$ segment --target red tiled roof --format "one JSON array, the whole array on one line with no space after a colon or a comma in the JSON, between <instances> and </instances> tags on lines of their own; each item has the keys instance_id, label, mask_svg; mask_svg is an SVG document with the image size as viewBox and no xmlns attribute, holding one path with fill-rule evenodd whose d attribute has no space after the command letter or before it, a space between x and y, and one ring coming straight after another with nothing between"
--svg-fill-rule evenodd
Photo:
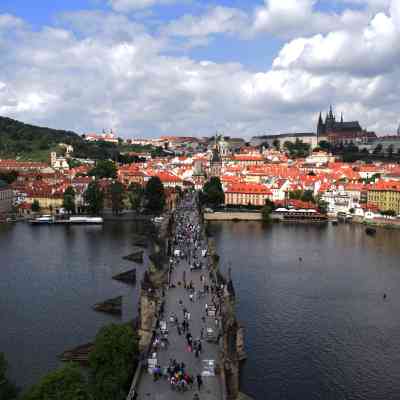
<instances>
[{"instance_id":1,"label":"red tiled roof","mask_svg":"<svg viewBox=\"0 0 400 400\"><path fill-rule=\"evenodd\" d=\"M370 186L370 190L383 191L400 191L400 182L396 181L379 181Z\"/></svg>"},{"instance_id":2,"label":"red tiled roof","mask_svg":"<svg viewBox=\"0 0 400 400\"><path fill-rule=\"evenodd\" d=\"M253 194L268 195L272 195L272 192L265 186L261 184L245 183L236 183L229 185L225 192L228 193L232 193Z\"/></svg>"},{"instance_id":3,"label":"red tiled roof","mask_svg":"<svg viewBox=\"0 0 400 400\"><path fill-rule=\"evenodd\" d=\"M233 160L236 161L264 161L264 157L260 154L236 154L233 156Z\"/></svg>"}]
</instances>

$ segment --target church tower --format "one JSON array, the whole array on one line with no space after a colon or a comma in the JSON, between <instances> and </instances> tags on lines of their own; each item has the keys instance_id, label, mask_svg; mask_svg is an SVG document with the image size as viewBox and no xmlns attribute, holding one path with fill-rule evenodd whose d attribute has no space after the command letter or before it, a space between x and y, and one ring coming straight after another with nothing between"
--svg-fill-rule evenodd
<instances>
[{"instance_id":1,"label":"church tower","mask_svg":"<svg viewBox=\"0 0 400 400\"><path fill-rule=\"evenodd\" d=\"M325 133L324 125L322 117L322 113L320 112L318 121L317 130L317 140L321 136Z\"/></svg>"},{"instance_id":2,"label":"church tower","mask_svg":"<svg viewBox=\"0 0 400 400\"><path fill-rule=\"evenodd\" d=\"M333 113L332 106L331 104L330 109L330 110L326 117L325 126L326 133L334 131L333 130L335 125L336 119Z\"/></svg>"},{"instance_id":3,"label":"church tower","mask_svg":"<svg viewBox=\"0 0 400 400\"><path fill-rule=\"evenodd\" d=\"M220 176L222 168L222 161L220 153L219 144L219 136L216 134L215 138L214 147L212 151L212 156L210 162L210 172L211 176L218 177Z\"/></svg>"}]
</instances>

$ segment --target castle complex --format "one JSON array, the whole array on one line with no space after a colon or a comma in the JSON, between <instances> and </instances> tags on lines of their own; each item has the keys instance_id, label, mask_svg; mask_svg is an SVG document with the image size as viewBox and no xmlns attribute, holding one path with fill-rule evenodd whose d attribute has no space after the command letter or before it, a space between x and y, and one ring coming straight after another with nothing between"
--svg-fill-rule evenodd
<instances>
[{"instance_id":1,"label":"castle complex","mask_svg":"<svg viewBox=\"0 0 400 400\"><path fill-rule=\"evenodd\" d=\"M317 128L317 133L318 141L325 140L333 144L344 144L355 143L353 144L361 143L365 144L376 138L375 132L369 132L362 128L358 121L353 121L345 122L343 119L343 114L341 114L340 121L337 121L330 105L330 109L325 118L325 122L323 122L322 113L320 113Z\"/></svg>"}]
</instances>

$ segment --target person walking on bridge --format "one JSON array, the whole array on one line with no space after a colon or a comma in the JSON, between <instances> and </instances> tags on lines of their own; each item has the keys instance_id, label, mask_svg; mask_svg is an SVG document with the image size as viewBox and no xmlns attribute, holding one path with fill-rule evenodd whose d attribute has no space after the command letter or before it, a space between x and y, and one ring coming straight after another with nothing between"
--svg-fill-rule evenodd
<instances>
[{"instance_id":1,"label":"person walking on bridge","mask_svg":"<svg viewBox=\"0 0 400 400\"><path fill-rule=\"evenodd\" d=\"M200 392L203 383L202 378L203 377L199 374L198 373L196 377L197 381L198 389Z\"/></svg>"}]
</instances>

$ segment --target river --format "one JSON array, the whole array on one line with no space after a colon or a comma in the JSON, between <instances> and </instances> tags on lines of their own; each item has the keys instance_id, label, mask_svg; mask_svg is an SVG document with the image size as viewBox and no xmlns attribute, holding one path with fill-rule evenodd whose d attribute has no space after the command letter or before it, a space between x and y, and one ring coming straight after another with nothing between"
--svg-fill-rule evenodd
<instances>
[{"instance_id":1,"label":"river","mask_svg":"<svg viewBox=\"0 0 400 400\"><path fill-rule=\"evenodd\" d=\"M231 266L238 299L238 316L245 327L248 358L243 368L242 389L257 400L280 399L390 400L400 398L400 232L379 230L376 237L367 236L360 225L345 225L320 227L299 225L272 225L266 228L257 222L222 222L210 224L221 258L222 270ZM108 223L103 226L31 226L27 224L0 225L0 351L4 351L11 366L11 375L20 387L27 387L58 365L57 355L64 350L92 340L100 327L112 322L119 323L121 319L92 311L92 305L108 298L124 295L123 322L136 317L138 288L113 281L110 276L136 266L120 257L133 251L132 236L141 227L127 223ZM138 265L138 280L144 268Z\"/></svg>"},{"instance_id":2,"label":"river","mask_svg":"<svg viewBox=\"0 0 400 400\"><path fill-rule=\"evenodd\" d=\"M238 317L245 327L248 358L242 370L242 390L257 400L272 399L285 399L385 400L400 399L400 232L379 229L375 238L366 235L363 227L358 225L315 226L275 224L264 228L259 222L214 222L211 227L224 270L231 266L238 302Z\"/></svg>"},{"instance_id":3,"label":"river","mask_svg":"<svg viewBox=\"0 0 400 400\"><path fill-rule=\"evenodd\" d=\"M107 324L130 320L137 316L138 286L132 286L112 280L111 277L115 274L137 267L137 280L140 281L146 262L141 266L121 259L133 251L133 234L142 231L143 226L130 222L122 223L107 223L103 226L33 226L23 223L11 225L0 225L0 351L4 352L10 365L11 377L20 388L25 388L36 382L45 374L60 365L57 356L65 350L93 340L99 328ZM122 318L95 312L90 308L94 304L123 294L123 314Z\"/></svg>"}]
</instances>

